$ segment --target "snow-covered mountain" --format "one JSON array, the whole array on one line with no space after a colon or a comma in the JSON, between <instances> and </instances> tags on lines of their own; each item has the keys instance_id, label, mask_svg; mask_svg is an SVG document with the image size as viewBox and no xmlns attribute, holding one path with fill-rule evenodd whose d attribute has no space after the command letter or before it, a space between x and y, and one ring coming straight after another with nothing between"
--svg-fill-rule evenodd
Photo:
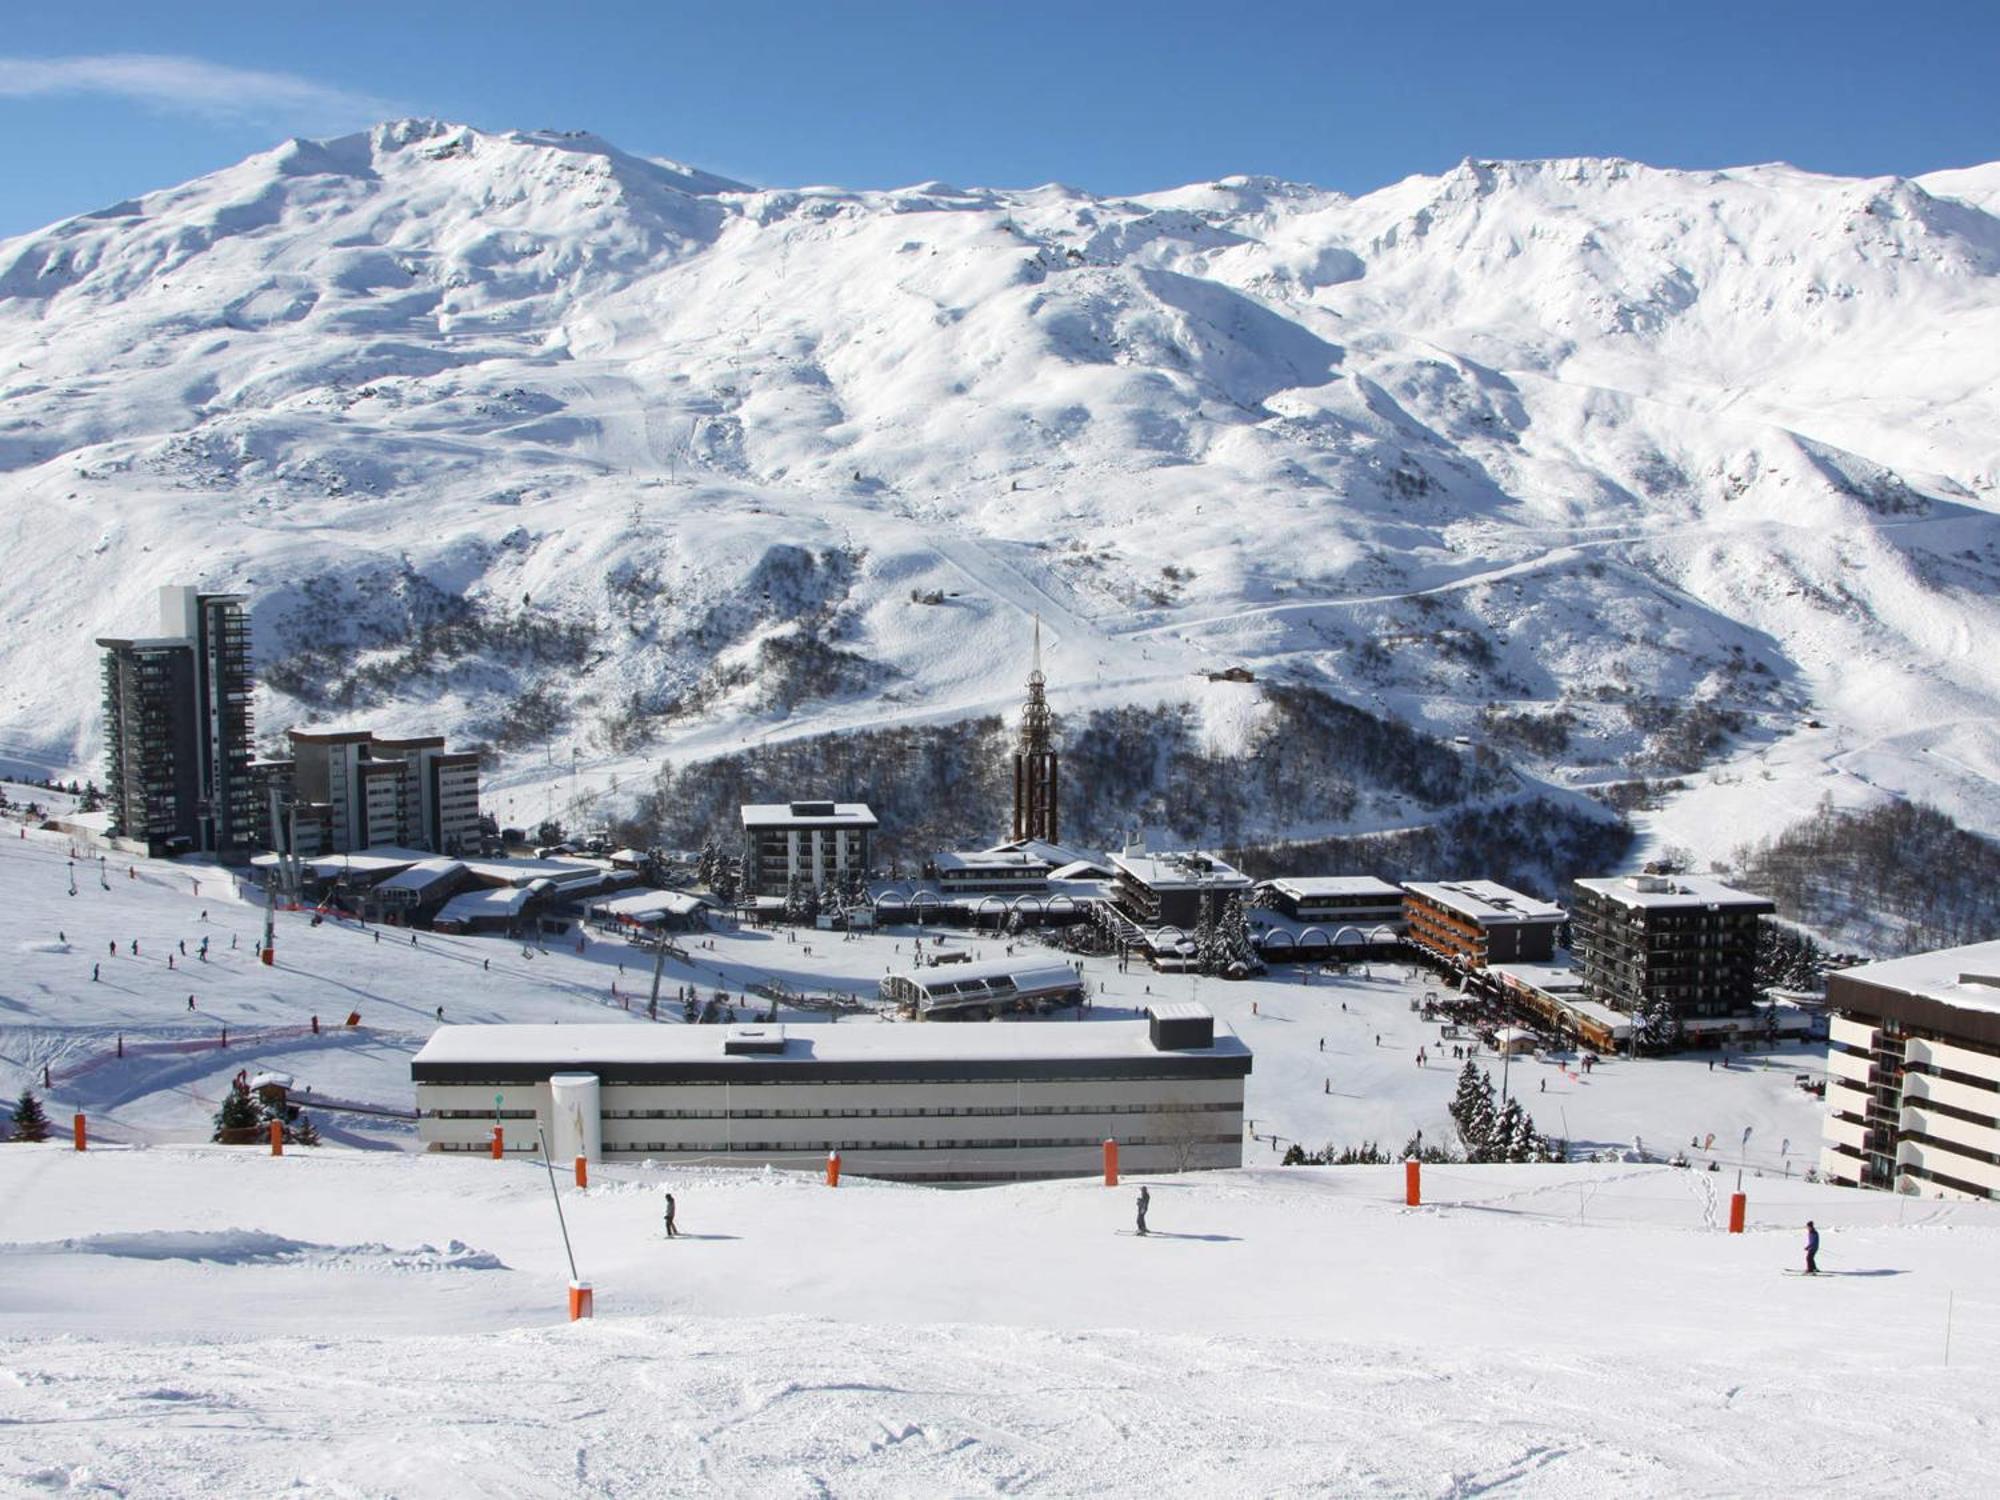
<instances>
[{"instance_id":1,"label":"snow-covered mountain","mask_svg":"<svg viewBox=\"0 0 2000 1500\"><path fill-rule=\"evenodd\" d=\"M1233 663L1496 747L1534 774L1569 786L1682 773L1652 832L1712 856L1818 802L1920 794L1988 832L2000 830L2000 218L2000 163L1916 180L1827 178L1780 166L1679 173L1616 160L1468 163L1361 197L1246 177L1120 200L1065 189L755 190L582 135L502 134L408 120L335 141L295 141L217 174L0 244L0 498L11 566L0 662L0 757L24 767L92 774L98 755L94 635L147 628L156 584L189 580L253 595L265 731L331 716L487 740L501 752L496 802L543 779L628 790L655 764L833 727L943 722L1015 704L1037 612L1057 709L1190 700L1218 749L1244 745L1267 710L1256 690L1200 675ZM1365 803L1355 824L1393 822L1393 805Z\"/></svg>"}]
</instances>

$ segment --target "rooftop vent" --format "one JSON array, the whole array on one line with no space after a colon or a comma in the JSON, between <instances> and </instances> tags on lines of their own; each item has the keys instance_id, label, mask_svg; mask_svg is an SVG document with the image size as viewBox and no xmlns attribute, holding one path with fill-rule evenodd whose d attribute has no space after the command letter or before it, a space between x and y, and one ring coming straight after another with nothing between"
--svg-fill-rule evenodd
<instances>
[{"instance_id":1,"label":"rooftop vent","mask_svg":"<svg viewBox=\"0 0 2000 1500\"><path fill-rule=\"evenodd\" d=\"M830 801L794 801L789 804L792 815L798 817L829 817L835 815L835 804Z\"/></svg>"},{"instance_id":2,"label":"rooftop vent","mask_svg":"<svg viewBox=\"0 0 2000 1500\"><path fill-rule=\"evenodd\" d=\"M1669 893L1673 888L1671 880L1664 876L1655 874L1638 874L1630 877L1628 883L1633 890L1640 893L1655 894Z\"/></svg>"},{"instance_id":3,"label":"rooftop vent","mask_svg":"<svg viewBox=\"0 0 2000 1500\"><path fill-rule=\"evenodd\" d=\"M2000 974L1986 974L1962 972L1959 977L1959 984L1964 985L1977 985L1992 988L2000 988Z\"/></svg>"},{"instance_id":4,"label":"rooftop vent","mask_svg":"<svg viewBox=\"0 0 2000 1500\"><path fill-rule=\"evenodd\" d=\"M1149 1008L1149 1035L1152 1046L1158 1051L1208 1049L1214 1045L1213 1016L1204 1006L1191 1002L1175 1002L1156 1005Z\"/></svg>"},{"instance_id":5,"label":"rooftop vent","mask_svg":"<svg viewBox=\"0 0 2000 1500\"><path fill-rule=\"evenodd\" d=\"M787 1047L782 1027L768 1028L734 1027L725 1032L723 1049L725 1056L782 1055Z\"/></svg>"}]
</instances>

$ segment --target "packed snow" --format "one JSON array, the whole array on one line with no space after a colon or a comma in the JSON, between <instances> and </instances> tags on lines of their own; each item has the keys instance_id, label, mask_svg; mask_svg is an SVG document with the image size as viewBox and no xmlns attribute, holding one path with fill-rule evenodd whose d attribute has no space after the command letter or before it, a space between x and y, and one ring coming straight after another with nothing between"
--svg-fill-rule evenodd
<instances>
[{"instance_id":1,"label":"packed snow","mask_svg":"<svg viewBox=\"0 0 2000 1500\"><path fill-rule=\"evenodd\" d=\"M1811 1053L1603 1062L1586 1077L1560 1057L1512 1059L1505 1077L1542 1123L1603 1158L1562 1167L1425 1167L1422 1208L1404 1206L1402 1167L1278 1168L1278 1147L1442 1136L1455 1067L1415 1061L1441 1038L1410 1009L1426 986L1402 967L1230 983L1167 978L1087 960L1092 1017L1009 1024L1077 1028L1192 998L1213 1009L1256 1053L1243 1170L951 1191L698 1164L599 1163L584 1191L558 1179L563 1222L596 1316L567 1323L568 1262L544 1166L414 1154L408 1062L438 1021L680 1026L646 1021L638 951L594 933L584 946L387 931L280 911L274 967L250 957L265 911L217 867L75 856L61 835L7 824L0 858L0 1090L46 1089L59 1138L82 1109L93 1144L0 1145L0 1490L165 1494L718 1493L770 1494L1378 1493L1721 1494L1786 1485L1832 1494L1966 1495L2000 1484L1991 1447L1971 1437L2000 1390L2000 1303L1991 1290L2000 1208L1831 1189L1800 1180L1816 1149L1817 1107L1793 1083ZM697 939L663 982L869 995L884 968L907 961L912 929L869 935L728 931ZM238 1072L290 1074L330 1144L284 1152L202 1145L221 1092ZM1790 1276L1807 1216L1826 1233L1820 1282ZM1748 1234L1723 1232L1739 1170L1749 1199ZM1137 1183L1151 1191L1150 1237L1130 1234ZM672 1190L681 1239L662 1238L662 1193Z\"/></svg>"}]
</instances>

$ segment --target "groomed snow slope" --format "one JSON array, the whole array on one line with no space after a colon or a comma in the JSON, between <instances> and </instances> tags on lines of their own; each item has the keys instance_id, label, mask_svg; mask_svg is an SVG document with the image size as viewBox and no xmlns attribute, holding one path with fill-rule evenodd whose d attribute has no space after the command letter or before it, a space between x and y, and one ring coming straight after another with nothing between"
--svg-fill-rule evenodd
<instances>
[{"instance_id":1,"label":"groomed snow slope","mask_svg":"<svg viewBox=\"0 0 2000 1500\"><path fill-rule=\"evenodd\" d=\"M951 1193L707 1171L603 1170L588 1193L564 1192L568 1229L598 1302L592 1323L562 1322L567 1271L544 1173L534 1165L372 1155L185 1148L91 1152L9 1146L0 1155L0 1487L149 1494L632 1495L695 1491L765 1495L1056 1494L1722 1495L1766 1491L1961 1497L2000 1485L2000 1460L1983 1430L2000 1387L2000 1307L1991 1290L2000 1210L1776 1183L1757 1184L1744 1237L1716 1229L1707 1176L1652 1167L1458 1169L1429 1176L1432 1207L1404 1209L1399 1168L1275 1170L1152 1180L1154 1238L1129 1236L1132 1191L1084 1182ZM1821 1280L1787 1277L1808 1215L1827 1233ZM682 1240L660 1239L660 1190L677 1192Z\"/></svg>"},{"instance_id":2,"label":"groomed snow slope","mask_svg":"<svg viewBox=\"0 0 2000 1500\"><path fill-rule=\"evenodd\" d=\"M1924 181L1831 179L1777 165L1685 174L1615 160L1473 163L1354 199L1302 185L1238 178L1127 200L1062 189L747 190L580 136L506 133L407 120L334 141L290 143L220 173L0 244L0 516L14 570L0 670L0 758L88 775L98 767L92 637L149 628L151 588L187 578L254 598L264 731L332 714L499 741L503 793L563 778L562 792L627 798L662 753L678 758L841 725L938 721L1012 705L1038 611L1062 710L1192 696L1195 670L1240 661L1454 733L1473 731L1485 704L1576 714L1571 747L1529 769L1587 785L1652 763L1629 700L1707 701L1745 715L1724 782L1694 787L1664 815L1662 835L1716 855L1805 803L1921 793L1985 830L2000 829L1995 787L2000 467L2000 236L1986 167ZM1750 806L1726 789L1768 769L1775 790ZM1240 713L1208 726L1219 748L1241 739Z\"/></svg>"}]
</instances>

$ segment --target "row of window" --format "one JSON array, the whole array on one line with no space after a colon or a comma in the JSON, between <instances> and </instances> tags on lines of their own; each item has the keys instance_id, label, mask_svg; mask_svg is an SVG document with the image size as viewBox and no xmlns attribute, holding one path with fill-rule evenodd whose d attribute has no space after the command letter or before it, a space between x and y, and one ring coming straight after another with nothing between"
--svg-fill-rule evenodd
<instances>
[{"instance_id":1,"label":"row of window","mask_svg":"<svg viewBox=\"0 0 2000 1500\"><path fill-rule=\"evenodd\" d=\"M929 1151L1000 1150L1067 1148L1102 1148L1102 1137L1091 1135L1076 1137L1010 1137L958 1138L911 1142L832 1138L813 1141L656 1141L606 1142L606 1150L666 1154L785 1154L866 1151L876 1153ZM1234 1131L1208 1134L1133 1136L1118 1138L1119 1147L1166 1146L1177 1148L1207 1145L1236 1146L1240 1139ZM487 1149L481 1143L455 1149Z\"/></svg>"},{"instance_id":2,"label":"row of window","mask_svg":"<svg viewBox=\"0 0 2000 1500\"><path fill-rule=\"evenodd\" d=\"M1052 1105L846 1108L842 1109L721 1109L603 1110L603 1119L759 1119L938 1118L1134 1114L1181 1114L1241 1111L1241 1101L1192 1103L1172 1102ZM449 1116L439 1112L437 1117L477 1118L478 1111Z\"/></svg>"},{"instance_id":3,"label":"row of window","mask_svg":"<svg viewBox=\"0 0 2000 1500\"><path fill-rule=\"evenodd\" d=\"M742 1090L851 1087L870 1089L899 1086L927 1088L969 1086L1002 1087L1045 1086L1057 1081L1070 1090L1098 1084L1119 1086L1144 1083L1187 1084L1199 1080L1182 1070L1145 1073L1138 1072L1097 1075L1065 1075L1059 1081L1033 1072L1001 1077L927 1073L920 1078L897 1080L820 1077L809 1071L811 1064L784 1063L791 1076L781 1078L658 1080L623 1080L606 1076L599 1081L607 1088ZM517 1077L420 1082L419 1088L470 1088L490 1091L537 1086L539 1080L523 1080ZM946 1066L962 1060L950 1059L940 1064Z\"/></svg>"}]
</instances>

